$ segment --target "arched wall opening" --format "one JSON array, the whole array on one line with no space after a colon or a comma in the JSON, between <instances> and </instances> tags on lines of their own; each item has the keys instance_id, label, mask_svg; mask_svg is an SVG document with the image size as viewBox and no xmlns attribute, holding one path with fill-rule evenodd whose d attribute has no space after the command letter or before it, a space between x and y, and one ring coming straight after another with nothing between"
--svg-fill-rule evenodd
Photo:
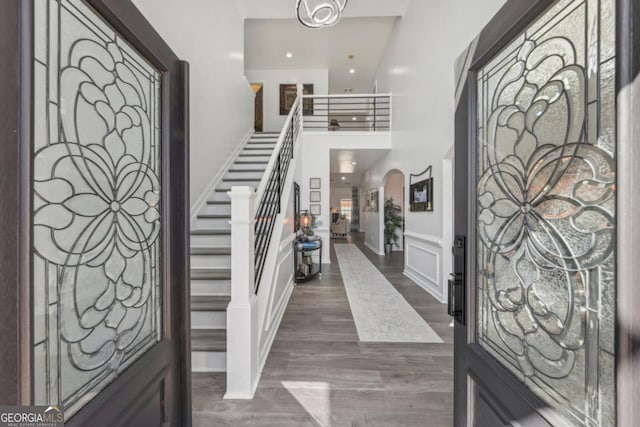
<instances>
[{"instance_id":1,"label":"arched wall opening","mask_svg":"<svg viewBox=\"0 0 640 427\"><path fill-rule=\"evenodd\" d=\"M391 248L392 251L404 251L404 221L406 208L405 195L405 176L403 172L397 169L391 169L386 173L381 182L381 188L385 189L381 192L379 204L380 208L380 231L381 241L383 245L386 243L384 239L385 233L385 229L384 206L387 199L391 198L394 204L400 207L399 215L403 218L402 226L395 231L396 241ZM382 249L384 252L384 245Z\"/></svg>"}]
</instances>

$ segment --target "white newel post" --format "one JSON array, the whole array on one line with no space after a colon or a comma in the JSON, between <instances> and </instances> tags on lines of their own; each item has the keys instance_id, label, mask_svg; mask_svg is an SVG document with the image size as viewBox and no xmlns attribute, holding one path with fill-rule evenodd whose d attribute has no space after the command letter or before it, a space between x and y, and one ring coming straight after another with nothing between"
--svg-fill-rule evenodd
<instances>
[{"instance_id":1,"label":"white newel post","mask_svg":"<svg viewBox=\"0 0 640 427\"><path fill-rule=\"evenodd\" d=\"M233 186L228 193L231 199L231 301L227 310L227 385L225 399L251 399L254 395L258 370L258 341L257 298L254 291L254 246L255 204L256 194L253 188L241 186Z\"/></svg>"}]
</instances>

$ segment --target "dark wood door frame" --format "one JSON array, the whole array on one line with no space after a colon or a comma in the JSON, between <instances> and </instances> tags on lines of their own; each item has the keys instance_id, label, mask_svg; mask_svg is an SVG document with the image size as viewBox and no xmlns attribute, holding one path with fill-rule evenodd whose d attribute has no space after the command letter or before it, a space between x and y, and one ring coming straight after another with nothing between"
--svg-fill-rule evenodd
<instances>
[{"instance_id":1,"label":"dark wood door frame","mask_svg":"<svg viewBox=\"0 0 640 427\"><path fill-rule=\"evenodd\" d=\"M630 426L637 425L640 414L640 312L638 308L640 301L640 288L637 281L640 276L640 264L637 257L640 252L640 228L638 224L640 209L640 122L640 42L640 4L633 0L617 0L617 71L618 157L618 182L617 219L618 223L617 262L617 306L616 323L617 329L616 342L617 402L617 421L619 426Z\"/></svg>"},{"instance_id":2,"label":"dark wood door frame","mask_svg":"<svg viewBox=\"0 0 640 427\"><path fill-rule=\"evenodd\" d=\"M634 426L640 417L640 312L637 308L640 298L640 289L637 285L640 269L637 259L640 248L640 228L637 220L640 209L640 136L640 72L640 4L635 0L617 0L616 34L617 44L617 97L618 131L617 160L618 165L617 244L616 381L617 386L616 407L618 426ZM461 82L461 97L455 114L456 144L455 169L455 234L466 236L466 293L468 298L464 308L466 320L475 317L473 288L476 266L470 251L476 244L474 233L475 203L469 190L475 186L475 133L471 125L476 114L475 83L475 72L551 4L554 0L509 0L482 31L476 40L475 49L467 57L465 66L469 72ZM532 425L548 425L547 421L540 416L537 409L546 407L546 404L479 346L473 343L475 331L456 321L454 333L455 350L454 367L454 426L468 426L468 376L488 386L479 398L499 414L499 406L509 408L510 414L503 414L505 419L526 419ZM509 391L501 394L500 402L491 392L492 387L505 388Z\"/></svg>"},{"instance_id":3,"label":"dark wood door frame","mask_svg":"<svg viewBox=\"0 0 640 427\"><path fill-rule=\"evenodd\" d=\"M264 100L264 85L261 83L252 83L261 87L254 93L255 102L254 100L254 127L256 132L263 132L264 128L264 110L263 106Z\"/></svg>"},{"instance_id":4,"label":"dark wood door frame","mask_svg":"<svg viewBox=\"0 0 640 427\"><path fill-rule=\"evenodd\" d=\"M173 202L164 204L163 252L164 278L163 288L164 318L162 339L66 423L71 426L91 425L96 426L127 425L136 422L136 412L142 410L152 396L153 389L160 387L164 425L191 426L189 282L188 232L189 228L188 64L178 58L130 0L84 0L91 6L135 48L149 60L162 74L163 148L163 198ZM33 0L3 2L0 18L0 71L4 77L0 81L0 208L0 300L2 306L0 313L0 365L4 369L0 379L0 405L29 405L33 403L31 325L33 298L30 294L32 275L31 259L32 195L31 171L33 75L32 68Z\"/></svg>"}]
</instances>

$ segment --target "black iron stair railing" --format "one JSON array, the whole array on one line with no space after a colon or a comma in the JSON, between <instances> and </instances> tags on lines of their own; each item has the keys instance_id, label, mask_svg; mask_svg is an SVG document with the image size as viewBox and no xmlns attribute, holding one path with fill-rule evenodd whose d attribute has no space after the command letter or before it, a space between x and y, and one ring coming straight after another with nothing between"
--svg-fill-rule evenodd
<instances>
[{"instance_id":1,"label":"black iron stair railing","mask_svg":"<svg viewBox=\"0 0 640 427\"><path fill-rule=\"evenodd\" d=\"M268 180L256 211L255 224L255 293L258 290L265 266L266 258L273 232L277 216L281 211L281 200L287 175L294 151L294 144L298 136L300 124L300 103L298 99L292 108L291 118L283 131L283 141L275 155L276 159L269 175Z\"/></svg>"}]
</instances>

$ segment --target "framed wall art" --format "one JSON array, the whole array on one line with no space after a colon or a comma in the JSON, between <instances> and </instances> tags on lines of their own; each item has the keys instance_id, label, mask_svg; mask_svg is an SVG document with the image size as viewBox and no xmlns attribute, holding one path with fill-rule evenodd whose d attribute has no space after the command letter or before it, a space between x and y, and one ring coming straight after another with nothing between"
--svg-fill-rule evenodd
<instances>
[{"instance_id":1,"label":"framed wall art","mask_svg":"<svg viewBox=\"0 0 640 427\"><path fill-rule=\"evenodd\" d=\"M288 115L297 96L297 89L296 84L280 84L280 99L279 105L280 115ZM303 115L313 115L314 109L313 99L305 99L303 102ZM303 95L312 95L314 92L313 84L303 84Z\"/></svg>"},{"instance_id":2,"label":"framed wall art","mask_svg":"<svg viewBox=\"0 0 640 427\"><path fill-rule=\"evenodd\" d=\"M410 174L410 212L433 212L433 187L432 166L429 166L426 170L419 174ZM420 178L424 178L413 183L413 178Z\"/></svg>"},{"instance_id":3,"label":"framed wall art","mask_svg":"<svg viewBox=\"0 0 640 427\"><path fill-rule=\"evenodd\" d=\"M371 190L370 190L367 196L367 204L366 209L367 211L376 212L378 211L378 207L379 191L378 189L373 189Z\"/></svg>"},{"instance_id":4,"label":"framed wall art","mask_svg":"<svg viewBox=\"0 0 640 427\"><path fill-rule=\"evenodd\" d=\"M321 205L319 204L311 204L310 207L310 213L313 215L317 215L315 216L321 215Z\"/></svg>"},{"instance_id":5,"label":"framed wall art","mask_svg":"<svg viewBox=\"0 0 640 427\"><path fill-rule=\"evenodd\" d=\"M319 191L310 191L310 202L315 203L320 203L321 201L321 192Z\"/></svg>"},{"instance_id":6,"label":"framed wall art","mask_svg":"<svg viewBox=\"0 0 640 427\"><path fill-rule=\"evenodd\" d=\"M300 228L300 203L301 197L300 185L294 182L294 218L295 216L294 225L294 231L298 231Z\"/></svg>"},{"instance_id":7,"label":"framed wall art","mask_svg":"<svg viewBox=\"0 0 640 427\"><path fill-rule=\"evenodd\" d=\"M310 178L310 189L320 189L321 187L321 178Z\"/></svg>"}]
</instances>

